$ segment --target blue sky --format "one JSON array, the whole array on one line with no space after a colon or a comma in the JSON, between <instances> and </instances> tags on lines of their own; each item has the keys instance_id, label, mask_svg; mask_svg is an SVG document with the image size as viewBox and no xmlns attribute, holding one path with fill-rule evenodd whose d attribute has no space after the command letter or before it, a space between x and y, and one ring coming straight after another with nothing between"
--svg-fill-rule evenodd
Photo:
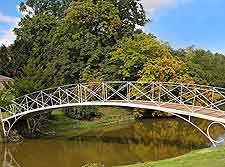
<instances>
[{"instance_id":1,"label":"blue sky","mask_svg":"<svg viewBox=\"0 0 225 167\"><path fill-rule=\"evenodd\" d=\"M15 36L12 32L12 29L16 26L19 20L22 16L19 12L18 13L17 6L20 2L20 0L0 0L0 45L3 44L8 45L13 42L14 38L15 40Z\"/></svg>"},{"instance_id":2,"label":"blue sky","mask_svg":"<svg viewBox=\"0 0 225 167\"><path fill-rule=\"evenodd\" d=\"M186 47L192 45L196 45L197 47L206 48L216 52L216 51L220 52L225 53L225 0L191 0L187 1L183 1L183 3L177 4L176 3L166 6L153 10L152 15L153 23L148 24L145 29L147 32L151 32L162 40L167 41L174 47Z\"/></svg>"},{"instance_id":3,"label":"blue sky","mask_svg":"<svg viewBox=\"0 0 225 167\"><path fill-rule=\"evenodd\" d=\"M192 45L203 48L213 50L211 51L225 53L225 0L142 0L145 7L148 13L152 20L153 21L145 26L145 31L150 32L154 34L160 39L164 41L169 42L174 48L187 47ZM21 0L0 0L0 45L3 43L7 45L11 43L15 38L12 32L13 27L17 25L19 18L23 16L17 11L17 6Z\"/></svg>"}]
</instances>

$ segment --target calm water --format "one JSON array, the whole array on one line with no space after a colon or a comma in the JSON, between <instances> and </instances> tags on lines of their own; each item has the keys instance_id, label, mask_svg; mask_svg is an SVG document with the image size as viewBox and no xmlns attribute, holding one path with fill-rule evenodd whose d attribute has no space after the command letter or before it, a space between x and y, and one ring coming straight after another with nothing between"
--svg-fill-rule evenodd
<instances>
[{"instance_id":1,"label":"calm water","mask_svg":"<svg viewBox=\"0 0 225 167\"><path fill-rule=\"evenodd\" d=\"M139 121L103 129L89 132L79 136L72 136L53 139L26 140L22 143L16 144L0 145L0 166L7 167L79 167L85 164L96 162L103 164L106 166L130 164L147 161L156 160L179 156L192 150L210 146L210 144L204 136L199 131L183 121L178 119L148 119L150 120ZM221 136L224 131L219 128L214 128L212 131L214 137L217 138ZM200 120L196 120L201 127L207 127L208 122Z\"/></svg>"}]
</instances>

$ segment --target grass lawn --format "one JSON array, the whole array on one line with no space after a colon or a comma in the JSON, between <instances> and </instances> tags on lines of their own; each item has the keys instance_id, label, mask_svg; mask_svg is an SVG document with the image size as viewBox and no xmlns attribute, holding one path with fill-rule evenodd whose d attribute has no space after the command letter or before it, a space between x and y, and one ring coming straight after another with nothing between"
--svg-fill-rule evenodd
<instances>
[{"instance_id":1,"label":"grass lawn","mask_svg":"<svg viewBox=\"0 0 225 167\"><path fill-rule=\"evenodd\" d=\"M136 164L122 167L225 167L225 147L220 147L216 148L211 148L194 151L186 155L181 156L176 158L165 160L153 162L148 162L140 164Z\"/></svg>"}]
</instances>

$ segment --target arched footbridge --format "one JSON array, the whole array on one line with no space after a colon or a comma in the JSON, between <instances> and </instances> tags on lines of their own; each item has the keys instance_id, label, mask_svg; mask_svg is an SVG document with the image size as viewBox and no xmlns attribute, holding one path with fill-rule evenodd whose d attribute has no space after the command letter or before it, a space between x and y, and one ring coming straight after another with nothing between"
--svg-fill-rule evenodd
<instances>
[{"instance_id":1,"label":"arched footbridge","mask_svg":"<svg viewBox=\"0 0 225 167\"><path fill-rule=\"evenodd\" d=\"M78 106L116 106L129 107L153 110L164 112L174 115L186 121L199 130L210 140L214 146L218 142L211 138L210 133L210 128L215 124L222 126L225 130L225 89L223 88L214 87L181 83L142 82L129 82L117 81L115 82L107 82L85 83L62 86L39 91L17 98L11 102L11 104L5 107L1 107L1 120L5 137L8 136L10 131L15 123L22 117L31 113L44 111L48 110ZM207 129L202 129L196 125L192 119L194 117L212 121L209 125Z\"/></svg>"}]
</instances>

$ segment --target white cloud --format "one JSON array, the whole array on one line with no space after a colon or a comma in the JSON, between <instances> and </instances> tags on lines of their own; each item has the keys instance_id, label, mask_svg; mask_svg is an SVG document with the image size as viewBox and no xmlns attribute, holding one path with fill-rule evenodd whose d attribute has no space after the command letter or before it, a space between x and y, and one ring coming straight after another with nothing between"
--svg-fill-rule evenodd
<instances>
[{"instance_id":1,"label":"white cloud","mask_svg":"<svg viewBox=\"0 0 225 167\"><path fill-rule=\"evenodd\" d=\"M170 6L170 5L175 3L177 1L175 0L142 0L142 2L146 10L153 9L162 8L160 7Z\"/></svg>"},{"instance_id":2,"label":"white cloud","mask_svg":"<svg viewBox=\"0 0 225 167\"><path fill-rule=\"evenodd\" d=\"M2 36L0 36L0 46L3 45L8 46L13 43L16 38L16 36L12 30L13 29L8 30L10 31L4 30L1 31Z\"/></svg>"},{"instance_id":3,"label":"white cloud","mask_svg":"<svg viewBox=\"0 0 225 167\"><path fill-rule=\"evenodd\" d=\"M18 24L21 18L11 16L7 16L5 15L0 12L0 23L3 24L10 26L10 28L6 30L7 29L1 30L0 28L0 46L3 45L9 46L11 44L15 41L16 37L15 33L13 31L14 28L19 26L18 25ZM27 15L31 16L35 13L34 12L29 6L26 6L26 11L21 12L19 9L19 5L16 6L17 11L21 13L24 18Z\"/></svg>"},{"instance_id":4,"label":"white cloud","mask_svg":"<svg viewBox=\"0 0 225 167\"><path fill-rule=\"evenodd\" d=\"M9 46L9 45L13 43L16 38L16 36L13 31L14 28L17 27L20 20L21 19L17 17L9 16L5 15L0 12L0 21L1 25L6 25L8 27L9 25L9 29L0 29L0 46L3 45Z\"/></svg>"},{"instance_id":5,"label":"white cloud","mask_svg":"<svg viewBox=\"0 0 225 167\"><path fill-rule=\"evenodd\" d=\"M5 15L0 12L0 23L15 24L17 24L20 19L21 18L16 17L8 16Z\"/></svg>"},{"instance_id":6,"label":"white cloud","mask_svg":"<svg viewBox=\"0 0 225 167\"><path fill-rule=\"evenodd\" d=\"M26 10L25 11L21 11L20 8L20 7L18 4L16 7L18 12L22 14L23 16L24 17L28 15L32 17L33 14L34 16L34 10L30 7L26 5Z\"/></svg>"},{"instance_id":7,"label":"white cloud","mask_svg":"<svg viewBox=\"0 0 225 167\"><path fill-rule=\"evenodd\" d=\"M143 4L145 9L149 12L151 12L153 10L159 9L161 8L174 6L187 3L191 2L193 0L141 0Z\"/></svg>"}]
</instances>

